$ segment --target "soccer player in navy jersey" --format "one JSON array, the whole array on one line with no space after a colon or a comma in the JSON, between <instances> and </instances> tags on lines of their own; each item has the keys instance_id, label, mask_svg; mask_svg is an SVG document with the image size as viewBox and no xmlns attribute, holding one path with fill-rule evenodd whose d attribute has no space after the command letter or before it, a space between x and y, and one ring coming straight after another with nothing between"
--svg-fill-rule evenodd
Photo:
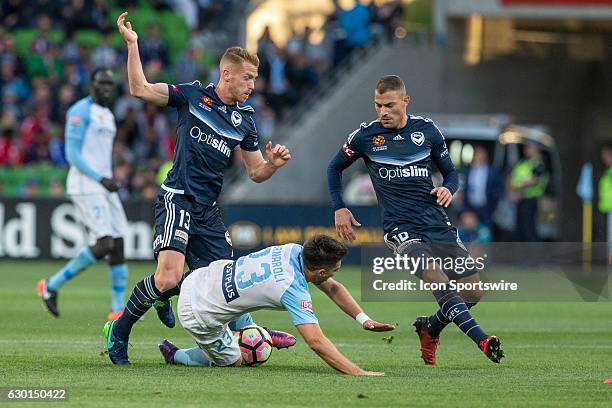
<instances>
[{"instance_id":1,"label":"soccer player in navy jersey","mask_svg":"<svg viewBox=\"0 0 612 408\"><path fill-rule=\"evenodd\" d=\"M448 152L443 135L430 119L408 115L406 109L410 99L402 79L394 75L387 75L376 84L374 103L378 118L368 124L362 123L360 127L349 135L347 141L328 166L328 183L335 215L335 223L338 234L349 242L355 239L353 226L361 226L345 205L342 198L342 171L360 158L364 160L381 206L385 241L394 254L431 259L436 258L467 259L470 255L458 236L456 228L452 226L443 207L450 205L453 194L458 190L458 176ZM483 294L480 290L462 291L461 296L447 284L440 290L434 290L433 294L440 307L432 316L418 317L414 323L421 343L421 356L426 365L434 365L436 361L435 353L439 342L439 335L446 325L453 321L493 362L499 363L504 355L498 338L486 334L471 315L469 309L476 304ZM477 269L473 268L462 273L440 267L440 263L430 262L421 270L414 271L418 277L428 283L448 283L451 279L464 283L478 283L480 279ZM444 179L441 186L435 188L432 182L432 162L438 167Z\"/></svg>"},{"instance_id":2,"label":"soccer player in navy jersey","mask_svg":"<svg viewBox=\"0 0 612 408\"><path fill-rule=\"evenodd\" d=\"M128 48L127 72L130 93L148 103L176 108L178 113L177 140L172 167L161 187L155 206L155 236L153 245L157 263L156 272L138 283L131 294L122 317L105 325L104 332L111 361L115 364L129 364L127 345L132 326L153 305L161 321L168 327L173 327L175 323L169 298L178 294L184 276L183 269L186 262L190 270L204 267L218 259L231 259L233 255L231 241L216 202L222 187L224 171L230 160L231 152L239 145L249 177L255 182L262 182L268 179L292 157L285 146L268 143L265 148L267 159L263 158L258 146L258 137L253 117L254 109L249 106L242 106L253 91L259 64L258 57L239 47L232 47L226 50L220 61L219 83L203 86L197 81L187 84L150 83L146 80L140 60L137 41L138 35L126 21L127 11L119 16L117 26ZM295 336L268 329L277 348L289 347L295 343ZM245 314L235 322L236 329L253 324L250 314Z\"/></svg>"}]
</instances>

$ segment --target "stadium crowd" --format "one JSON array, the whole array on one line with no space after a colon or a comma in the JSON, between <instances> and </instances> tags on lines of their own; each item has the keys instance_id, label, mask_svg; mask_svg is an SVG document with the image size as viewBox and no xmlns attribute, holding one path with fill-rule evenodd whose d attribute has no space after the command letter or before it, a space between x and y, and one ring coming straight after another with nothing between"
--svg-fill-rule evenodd
<instances>
[{"instance_id":1,"label":"stadium crowd","mask_svg":"<svg viewBox=\"0 0 612 408\"><path fill-rule=\"evenodd\" d=\"M182 22L188 31L189 42L177 53L156 18L150 18L140 32L139 46L145 72L149 81L188 82L198 79L204 83L217 81L217 60L223 48L233 42L223 24L246 1L242 0L159 0L147 2L120 0L111 3L104 0L7 0L2 3L0 39L0 170L2 177L0 195L30 197L53 195L61 196L67 165L64 150L63 132L66 111L76 101L88 94L89 74L97 67L105 66L115 70L119 88L113 111L117 122L117 136L114 150L115 176L121 184L121 198L152 198L171 161L175 140L173 111L144 104L129 95L125 78L125 47L116 37L113 14L116 9L128 9L136 15L168 12L183 16ZM371 42L373 38L390 36L403 14L400 0L378 7L373 4L366 6L359 1L349 10L344 10L335 2L336 10L328 17L323 29L326 37L319 43L312 42L312 30L307 26L303 32L295 32L282 47L272 41L268 28L258 42L258 52L261 62L256 91L247 103L255 106L259 135L264 140L271 137L276 121L281 119L284 110L298 102L305 92L317 85L322 77L342 61L353 51Z\"/></svg>"}]
</instances>

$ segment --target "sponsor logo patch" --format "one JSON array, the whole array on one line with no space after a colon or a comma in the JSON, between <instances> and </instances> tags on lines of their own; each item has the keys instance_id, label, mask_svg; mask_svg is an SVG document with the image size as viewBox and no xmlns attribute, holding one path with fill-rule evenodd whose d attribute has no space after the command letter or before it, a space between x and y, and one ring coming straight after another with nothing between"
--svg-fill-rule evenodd
<instances>
[{"instance_id":1,"label":"sponsor logo patch","mask_svg":"<svg viewBox=\"0 0 612 408\"><path fill-rule=\"evenodd\" d=\"M374 146L380 146L384 145L385 141L385 139L383 135L377 135L372 138L372 142Z\"/></svg>"},{"instance_id":2,"label":"sponsor logo patch","mask_svg":"<svg viewBox=\"0 0 612 408\"><path fill-rule=\"evenodd\" d=\"M178 229L176 229L174 233L175 238L181 239L182 240L186 243L188 239L188 233L182 230Z\"/></svg>"},{"instance_id":3,"label":"sponsor logo patch","mask_svg":"<svg viewBox=\"0 0 612 408\"><path fill-rule=\"evenodd\" d=\"M313 313L312 301L304 300L303 299L300 303L300 305L301 309L307 311L311 313Z\"/></svg>"},{"instance_id":4,"label":"sponsor logo patch","mask_svg":"<svg viewBox=\"0 0 612 408\"><path fill-rule=\"evenodd\" d=\"M392 139L395 141L397 141L406 140L399 134L397 135Z\"/></svg>"},{"instance_id":5,"label":"sponsor logo patch","mask_svg":"<svg viewBox=\"0 0 612 408\"><path fill-rule=\"evenodd\" d=\"M240 297L238 293L235 281L235 266L234 262L226 264L223 271L222 286L222 291L227 304L234 300Z\"/></svg>"},{"instance_id":6,"label":"sponsor logo patch","mask_svg":"<svg viewBox=\"0 0 612 408\"><path fill-rule=\"evenodd\" d=\"M79 125L84 122L81 116L73 115L70 118L70 124L73 125Z\"/></svg>"}]
</instances>

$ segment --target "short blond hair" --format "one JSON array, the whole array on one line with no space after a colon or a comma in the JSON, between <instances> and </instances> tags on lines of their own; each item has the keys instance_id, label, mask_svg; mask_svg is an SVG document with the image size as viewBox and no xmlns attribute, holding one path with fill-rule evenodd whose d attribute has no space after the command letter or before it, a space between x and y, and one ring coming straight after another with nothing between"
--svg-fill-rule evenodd
<instances>
[{"instance_id":1,"label":"short blond hair","mask_svg":"<svg viewBox=\"0 0 612 408\"><path fill-rule=\"evenodd\" d=\"M226 50L221 59L220 64L222 66L228 63L235 65L241 64L246 61L246 62L250 63L256 67L258 67L260 62L258 56L249 52L245 49L241 47L235 46L236 47L231 47Z\"/></svg>"}]
</instances>

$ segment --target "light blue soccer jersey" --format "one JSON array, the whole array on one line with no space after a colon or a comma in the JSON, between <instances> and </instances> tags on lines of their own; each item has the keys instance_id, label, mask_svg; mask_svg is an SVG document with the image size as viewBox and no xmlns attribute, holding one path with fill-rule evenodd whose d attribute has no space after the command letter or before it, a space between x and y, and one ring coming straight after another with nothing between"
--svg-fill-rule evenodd
<instances>
[{"instance_id":1,"label":"light blue soccer jersey","mask_svg":"<svg viewBox=\"0 0 612 408\"><path fill-rule=\"evenodd\" d=\"M302 258L302 246L297 244L287 244L267 248L240 258L234 262L225 260L211 263L208 267L195 270L182 285L190 285L190 303L197 320L204 326L212 327L225 324L233 318L245 313L263 309L288 310L294 325L319 323L313 312L312 303L304 273L304 266Z\"/></svg>"},{"instance_id":2,"label":"light blue soccer jersey","mask_svg":"<svg viewBox=\"0 0 612 408\"><path fill-rule=\"evenodd\" d=\"M101 194L106 193L106 189L99 183L103 177L112 178L112 151L116 128L114 116L110 109L102 106L94 102L90 96L78 101L70 107L66 115L65 143L66 147L66 156L70 166L67 182L67 194Z\"/></svg>"}]
</instances>

